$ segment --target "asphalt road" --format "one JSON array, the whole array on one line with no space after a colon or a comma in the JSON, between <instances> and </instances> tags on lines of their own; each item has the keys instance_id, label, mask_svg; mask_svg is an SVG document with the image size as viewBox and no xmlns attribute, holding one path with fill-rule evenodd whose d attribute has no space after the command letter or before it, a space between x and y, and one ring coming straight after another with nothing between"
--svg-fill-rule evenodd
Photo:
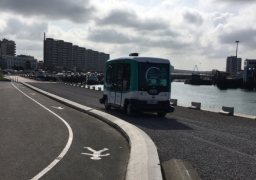
<instances>
[{"instance_id":1,"label":"asphalt road","mask_svg":"<svg viewBox=\"0 0 256 180\"><path fill-rule=\"evenodd\" d=\"M14 87L10 82L0 82L0 156L0 180L17 180L37 178L42 175L41 179L93 179L104 179L109 180L118 179L124 179L126 174L127 165L129 157L129 145L126 139L115 129L105 123L53 100L26 87L18 83L13 83ZM99 151L102 150L100 157L92 156L93 151ZM49 171L44 171L47 166Z\"/></svg>"},{"instance_id":2,"label":"asphalt road","mask_svg":"<svg viewBox=\"0 0 256 180\"><path fill-rule=\"evenodd\" d=\"M217 113L195 110L184 107L175 107L175 112L167 115L166 118L160 118L154 114L142 114L134 118L128 117L123 111L112 109L107 112L137 126L149 135L157 146L161 162L167 161L174 158L183 160L191 164L199 174L201 178L206 180L211 179L221 179L230 180L239 179L256 180L256 121L246 118L230 116L225 116ZM44 82L46 83L29 83L32 85L41 89L65 98L96 109L104 111L103 105L99 104L99 100L104 92L85 89L62 84Z\"/></svg>"}]
</instances>

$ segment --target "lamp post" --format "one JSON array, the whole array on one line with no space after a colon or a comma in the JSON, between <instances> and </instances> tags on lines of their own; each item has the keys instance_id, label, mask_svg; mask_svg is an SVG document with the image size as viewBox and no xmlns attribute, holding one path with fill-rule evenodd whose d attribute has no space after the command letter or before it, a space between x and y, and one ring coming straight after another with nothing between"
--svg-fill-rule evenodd
<instances>
[{"instance_id":1,"label":"lamp post","mask_svg":"<svg viewBox=\"0 0 256 180\"><path fill-rule=\"evenodd\" d=\"M238 45L239 41L236 41L237 45L236 50L236 59L237 61L237 57Z\"/></svg>"}]
</instances>

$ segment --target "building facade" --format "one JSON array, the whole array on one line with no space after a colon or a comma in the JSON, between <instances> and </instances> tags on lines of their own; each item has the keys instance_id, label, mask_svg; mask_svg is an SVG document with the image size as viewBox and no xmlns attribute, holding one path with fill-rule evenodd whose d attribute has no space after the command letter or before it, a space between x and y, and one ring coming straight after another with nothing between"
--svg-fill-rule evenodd
<instances>
[{"instance_id":1,"label":"building facade","mask_svg":"<svg viewBox=\"0 0 256 180\"><path fill-rule=\"evenodd\" d=\"M71 66L74 67L72 68L78 71L84 71L85 61L85 51L86 49L82 47L80 47L76 45L74 45L73 48L73 54Z\"/></svg>"},{"instance_id":2,"label":"building facade","mask_svg":"<svg viewBox=\"0 0 256 180\"><path fill-rule=\"evenodd\" d=\"M50 70L54 70L55 67L59 68L63 68L68 70L72 68L72 62L73 48L72 43L68 42L64 42L63 40L57 40L50 38L46 38L44 41L44 62L45 68L49 69Z\"/></svg>"},{"instance_id":3,"label":"building facade","mask_svg":"<svg viewBox=\"0 0 256 180\"><path fill-rule=\"evenodd\" d=\"M243 81L245 84L248 80L248 76L252 74L256 71L256 59L245 59L244 62L244 68Z\"/></svg>"},{"instance_id":4,"label":"building facade","mask_svg":"<svg viewBox=\"0 0 256 180\"><path fill-rule=\"evenodd\" d=\"M27 68L27 64L29 61L30 67L32 70L37 68L37 59L36 59L32 56L22 55L14 56L6 55L2 55L1 58L2 60L0 61L4 62L4 63L6 67L1 68L4 69L15 69L14 67L20 68L21 66L25 71Z\"/></svg>"},{"instance_id":5,"label":"building facade","mask_svg":"<svg viewBox=\"0 0 256 180\"><path fill-rule=\"evenodd\" d=\"M68 42L64 42L63 40L58 40L51 38L44 38L44 67L49 70L61 69L66 70L82 71L87 72L89 71L104 72L104 70L105 62L110 58L110 54L100 53L91 49L87 49L83 47L78 46Z\"/></svg>"},{"instance_id":6,"label":"building facade","mask_svg":"<svg viewBox=\"0 0 256 180\"><path fill-rule=\"evenodd\" d=\"M227 57L226 62L226 72L231 74L232 75L237 75L238 71L242 70L241 69L241 65L242 59L240 58L236 58L236 56L229 56L231 57Z\"/></svg>"},{"instance_id":7,"label":"building facade","mask_svg":"<svg viewBox=\"0 0 256 180\"><path fill-rule=\"evenodd\" d=\"M1 42L0 40L0 54L4 55L15 56L16 54L16 43L14 41L10 40L4 38Z\"/></svg>"}]
</instances>

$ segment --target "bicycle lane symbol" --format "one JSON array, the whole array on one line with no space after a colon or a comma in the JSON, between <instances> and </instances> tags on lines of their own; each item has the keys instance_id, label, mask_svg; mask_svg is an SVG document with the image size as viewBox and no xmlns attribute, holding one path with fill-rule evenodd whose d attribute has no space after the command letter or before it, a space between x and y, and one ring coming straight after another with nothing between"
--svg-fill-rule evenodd
<instances>
[{"instance_id":1,"label":"bicycle lane symbol","mask_svg":"<svg viewBox=\"0 0 256 180\"><path fill-rule=\"evenodd\" d=\"M94 153L93 154L85 153L80 153L84 155L88 155L92 156L91 159L96 160L100 160L101 158L99 157L105 156L109 156L110 154L109 153L105 154L100 154L103 152L108 150L110 149L105 148L101 150L97 151L89 147L83 147L86 148L90 151Z\"/></svg>"}]
</instances>

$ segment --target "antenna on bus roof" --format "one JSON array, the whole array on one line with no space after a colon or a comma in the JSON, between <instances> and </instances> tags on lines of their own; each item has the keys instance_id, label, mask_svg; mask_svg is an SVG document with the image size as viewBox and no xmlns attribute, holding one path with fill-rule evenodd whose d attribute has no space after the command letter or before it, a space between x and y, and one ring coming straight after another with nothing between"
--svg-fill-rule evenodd
<instances>
[{"instance_id":1,"label":"antenna on bus roof","mask_svg":"<svg viewBox=\"0 0 256 180\"><path fill-rule=\"evenodd\" d=\"M139 56L139 53L130 53L129 56Z\"/></svg>"}]
</instances>

